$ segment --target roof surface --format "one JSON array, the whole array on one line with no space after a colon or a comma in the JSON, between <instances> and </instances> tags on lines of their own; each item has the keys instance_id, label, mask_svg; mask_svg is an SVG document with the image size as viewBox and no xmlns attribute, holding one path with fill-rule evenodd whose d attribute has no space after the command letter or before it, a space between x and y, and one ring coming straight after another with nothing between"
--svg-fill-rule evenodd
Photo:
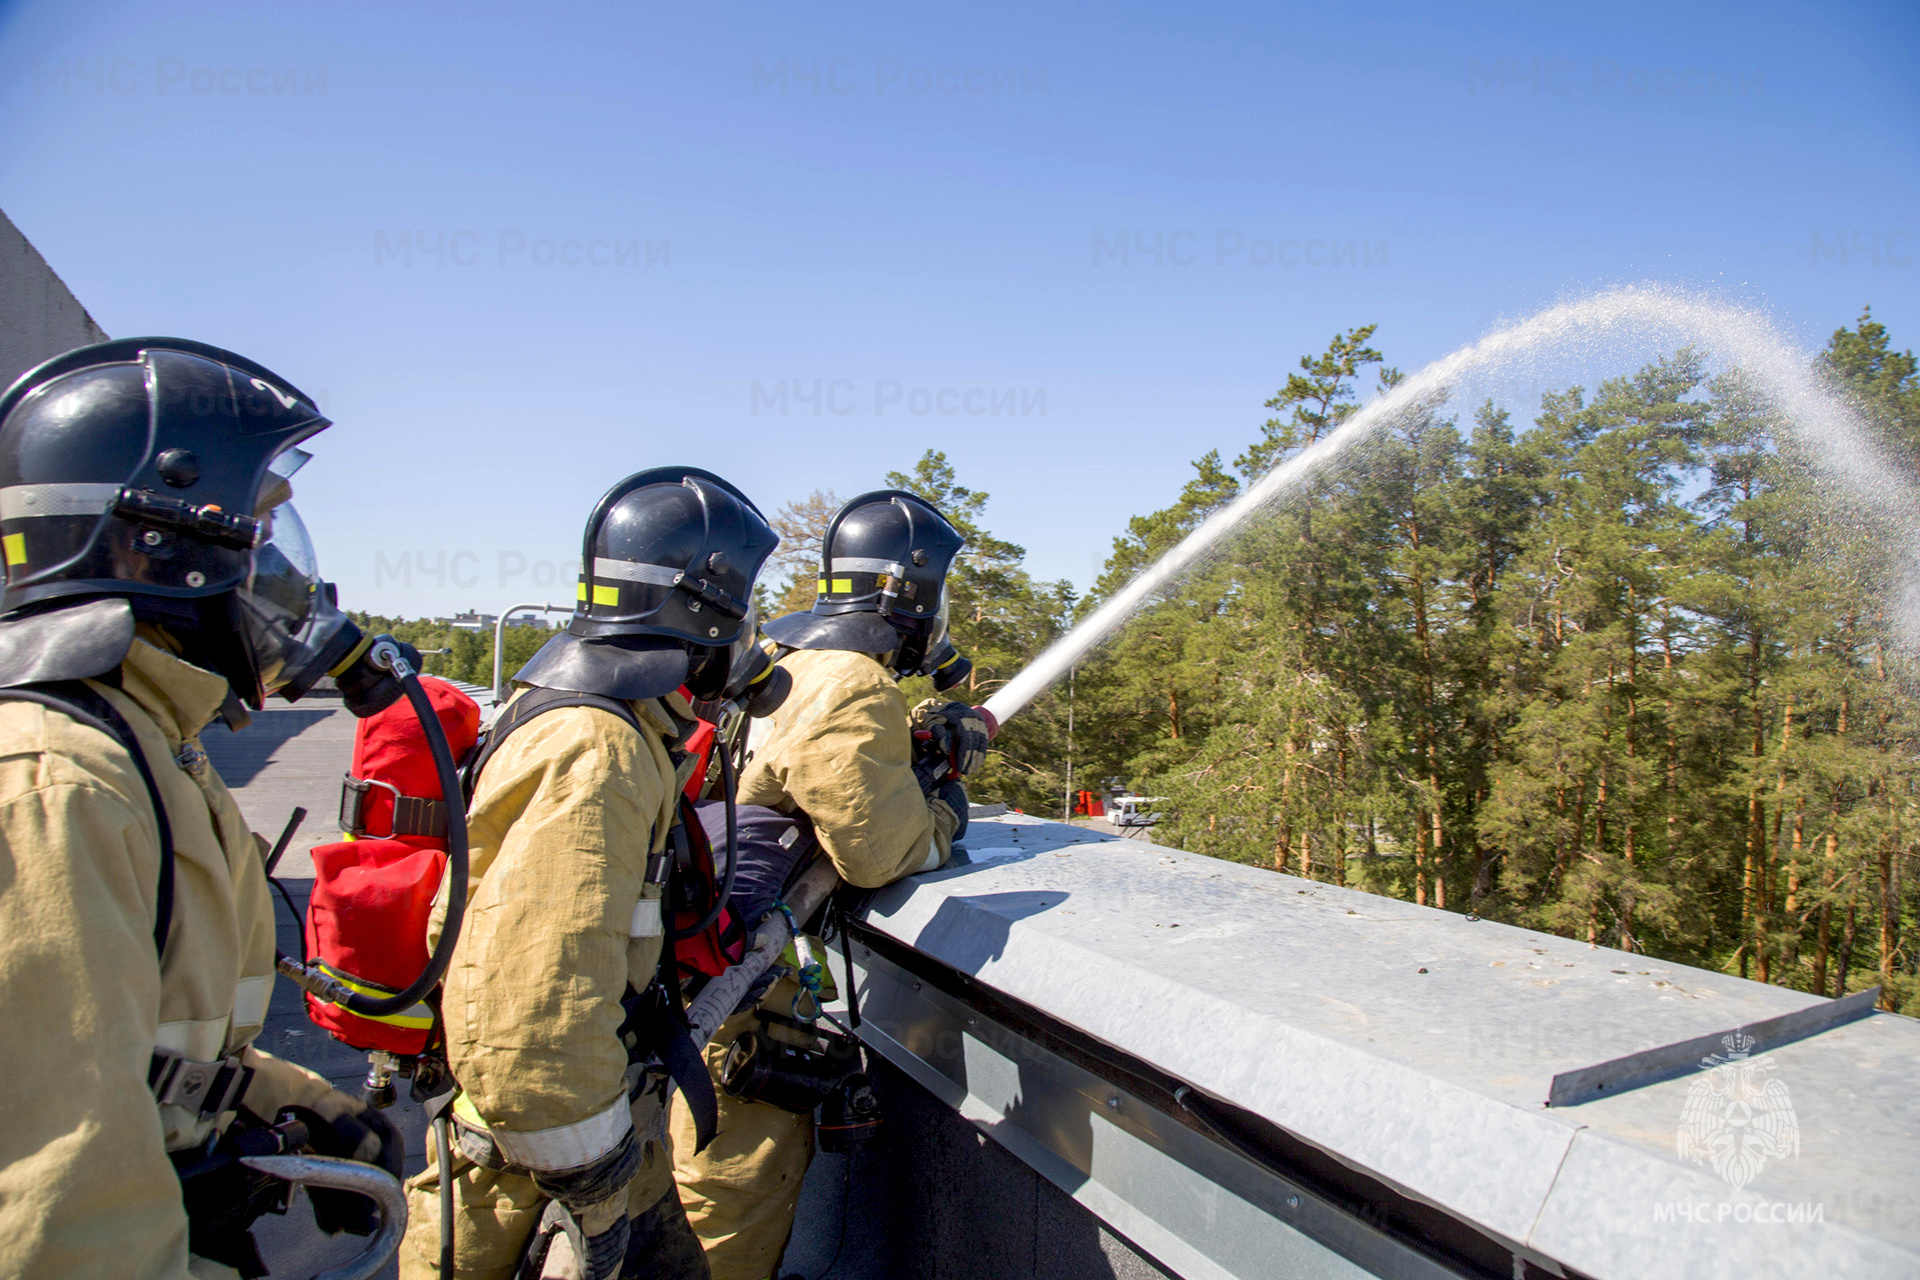
<instances>
[{"instance_id":1,"label":"roof surface","mask_svg":"<svg viewBox=\"0 0 1920 1280\"><path fill-rule=\"evenodd\" d=\"M1856 1276L1920 1274L1920 1113L1911 1078L1920 1058L1920 1021L1879 1013L1790 1044L1704 1070L1571 1107L1545 1106L1554 1075L1824 1003L1819 997L1038 819L1011 815L974 820L963 844L971 861L883 889L868 915L872 926L1208 1093L1253 1112L1407 1192L1594 1276L1746 1276L1821 1271ZM1737 1078L1780 1085L1744 1110L1704 1090ZM1749 1153L1745 1164L1686 1159L1678 1151L1683 1127L1710 1150Z\"/></svg>"}]
</instances>

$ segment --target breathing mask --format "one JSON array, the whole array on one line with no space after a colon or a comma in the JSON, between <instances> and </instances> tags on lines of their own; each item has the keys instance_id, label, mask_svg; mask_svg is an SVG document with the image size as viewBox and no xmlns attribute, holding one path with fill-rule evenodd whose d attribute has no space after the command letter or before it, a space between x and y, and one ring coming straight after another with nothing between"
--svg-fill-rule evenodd
<instances>
[{"instance_id":1,"label":"breathing mask","mask_svg":"<svg viewBox=\"0 0 1920 1280\"><path fill-rule=\"evenodd\" d=\"M263 542L254 550L251 572L234 594L234 609L245 644L252 656L262 692L294 701L310 691L323 676L333 676L351 713L364 718L386 708L402 695L401 685L390 670L384 670L366 661L373 641L338 607L335 586L321 580L311 539L292 501L284 501L264 516ZM410 646L395 642L412 666L419 666L419 654Z\"/></svg>"}]
</instances>

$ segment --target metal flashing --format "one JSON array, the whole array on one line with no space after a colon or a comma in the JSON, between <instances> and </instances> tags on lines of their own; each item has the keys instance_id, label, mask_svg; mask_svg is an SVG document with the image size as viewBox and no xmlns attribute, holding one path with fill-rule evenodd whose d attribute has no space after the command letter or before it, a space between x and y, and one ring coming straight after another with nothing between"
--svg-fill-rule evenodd
<instances>
[{"instance_id":1,"label":"metal flashing","mask_svg":"<svg viewBox=\"0 0 1920 1280\"><path fill-rule=\"evenodd\" d=\"M1756 1022L1633 1053L1590 1066L1556 1074L1549 1085L1548 1107L1570 1106L1707 1069L1713 1056L1729 1038L1744 1035L1751 1040L1751 1052L1764 1052L1872 1014L1879 1000L1882 989L1877 986L1848 996Z\"/></svg>"}]
</instances>

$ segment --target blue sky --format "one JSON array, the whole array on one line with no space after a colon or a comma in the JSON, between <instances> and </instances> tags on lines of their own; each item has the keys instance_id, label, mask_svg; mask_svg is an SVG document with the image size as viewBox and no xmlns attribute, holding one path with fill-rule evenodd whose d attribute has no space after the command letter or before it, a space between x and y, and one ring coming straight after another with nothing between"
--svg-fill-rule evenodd
<instances>
[{"instance_id":1,"label":"blue sky","mask_svg":"<svg viewBox=\"0 0 1920 1280\"><path fill-rule=\"evenodd\" d=\"M1920 8L1909 3L1548 6L898 5L782 6L89 4L33 0L0 7L0 203L111 334L174 333L235 347L318 395L337 422L302 479L300 505L346 605L419 614L569 595L581 521L608 484L642 466L689 461L733 478L768 511L819 486L850 496L937 446L991 502L989 527L1027 547L1034 572L1086 584L1128 516L1166 504L1204 449L1241 450L1294 361L1352 324L1378 322L1376 346L1408 371L1542 306L1612 284L1654 279L1757 305L1809 349L1870 301L1902 346L1919 345Z\"/></svg>"}]
</instances>

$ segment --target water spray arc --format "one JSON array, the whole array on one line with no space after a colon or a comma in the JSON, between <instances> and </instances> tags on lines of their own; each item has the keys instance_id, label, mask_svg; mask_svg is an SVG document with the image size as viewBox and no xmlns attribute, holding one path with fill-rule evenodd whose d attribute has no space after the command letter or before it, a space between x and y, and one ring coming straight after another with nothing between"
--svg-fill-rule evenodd
<instances>
[{"instance_id":1,"label":"water spray arc","mask_svg":"<svg viewBox=\"0 0 1920 1280\"><path fill-rule=\"evenodd\" d=\"M1165 589L1181 579L1312 474L1364 442L1398 415L1442 394L1462 376L1547 352L1563 352L1618 339L1623 332L1648 333L1715 352L1751 377L1770 398L1790 431L1806 444L1820 470L1853 497L1865 502L1898 530L1899 558L1894 614L1910 646L1920 637L1920 493L1890 465L1847 404L1813 371L1811 356L1795 348L1759 313L1652 286L1620 288L1548 309L1435 361L1361 408L1335 431L1267 473L1238 498L1214 514L1054 644L987 700L983 708L997 725L1007 721L1062 677Z\"/></svg>"}]
</instances>

